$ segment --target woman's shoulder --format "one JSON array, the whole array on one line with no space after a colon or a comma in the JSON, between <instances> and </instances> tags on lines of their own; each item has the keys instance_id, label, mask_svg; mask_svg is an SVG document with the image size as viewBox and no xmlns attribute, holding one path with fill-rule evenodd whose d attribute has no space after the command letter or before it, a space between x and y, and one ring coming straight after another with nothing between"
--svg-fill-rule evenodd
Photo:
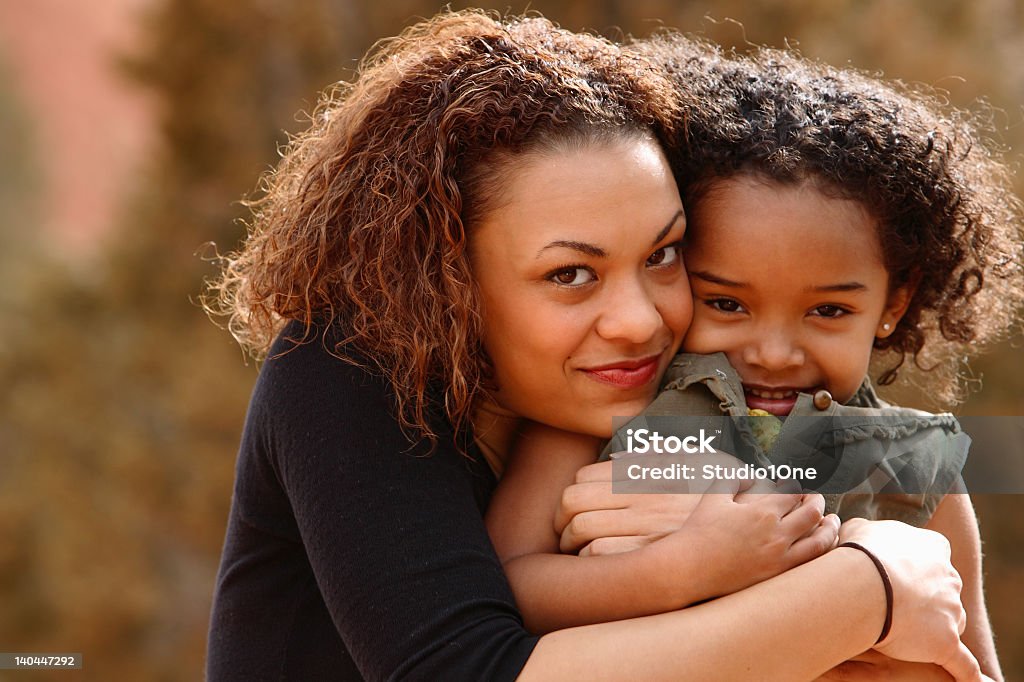
<instances>
[{"instance_id":1,"label":"woman's shoulder","mask_svg":"<svg viewBox=\"0 0 1024 682\"><path fill-rule=\"evenodd\" d=\"M391 403L388 383L379 372L374 372L369 362L355 348L343 343L341 335L335 327L291 321L284 326L271 346L261 367L253 399L255 405L267 404L273 406L274 410L289 413L295 410L304 411L329 404L336 409L356 408L381 418L391 413Z\"/></svg>"},{"instance_id":2,"label":"woman's shoulder","mask_svg":"<svg viewBox=\"0 0 1024 682\"><path fill-rule=\"evenodd\" d=\"M352 466L407 467L411 460L427 456L434 462L432 469L447 468L464 473L480 468L478 452L467 441L462 449L457 444L468 440L457 436L448 422L439 416L431 425L437 437L433 443L400 424L394 392L387 378L353 348L342 343L344 336L335 328L292 322L285 326L273 344L263 365L253 393L247 429L263 441L268 454L282 472L308 464L312 453L318 453L319 458Z\"/></svg>"}]
</instances>

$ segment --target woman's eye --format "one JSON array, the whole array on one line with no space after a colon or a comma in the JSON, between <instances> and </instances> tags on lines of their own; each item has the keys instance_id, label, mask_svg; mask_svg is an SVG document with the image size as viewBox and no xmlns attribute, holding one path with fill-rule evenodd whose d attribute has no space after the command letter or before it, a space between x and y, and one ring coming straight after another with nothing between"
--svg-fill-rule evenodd
<instances>
[{"instance_id":1,"label":"woman's eye","mask_svg":"<svg viewBox=\"0 0 1024 682\"><path fill-rule=\"evenodd\" d=\"M736 300L720 298L721 299L710 299L705 303L717 311L728 313L735 313L743 311L743 308Z\"/></svg>"},{"instance_id":2,"label":"woman's eye","mask_svg":"<svg viewBox=\"0 0 1024 682\"><path fill-rule=\"evenodd\" d=\"M589 283L595 279L594 275L589 269L581 267L568 267L556 271L549 275L549 279L557 284L565 286L580 286Z\"/></svg>"},{"instance_id":3,"label":"woman's eye","mask_svg":"<svg viewBox=\"0 0 1024 682\"><path fill-rule=\"evenodd\" d=\"M830 304L816 307L813 312L814 315L825 318L833 318L842 316L848 313L847 310L839 306Z\"/></svg>"},{"instance_id":4,"label":"woman's eye","mask_svg":"<svg viewBox=\"0 0 1024 682\"><path fill-rule=\"evenodd\" d=\"M659 248L648 257L647 262L648 266L664 266L672 264L680 260L680 244L672 244L667 246Z\"/></svg>"}]
</instances>

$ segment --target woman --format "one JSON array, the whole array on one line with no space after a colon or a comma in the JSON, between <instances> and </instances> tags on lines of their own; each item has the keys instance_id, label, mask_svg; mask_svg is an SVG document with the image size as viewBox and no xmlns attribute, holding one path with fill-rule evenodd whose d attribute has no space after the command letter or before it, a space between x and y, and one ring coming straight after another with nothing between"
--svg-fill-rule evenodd
<instances>
[{"instance_id":1,"label":"woman","mask_svg":"<svg viewBox=\"0 0 1024 682\"><path fill-rule=\"evenodd\" d=\"M959 645L962 611L947 548L934 535L893 524L849 525L841 538L866 546L888 568L894 599L887 601L877 567L865 551L840 548L744 591L685 611L556 632L538 639L525 631L481 519L520 417L599 435L611 431L610 416L634 413L646 403L687 324L690 304L677 246L684 229L676 186L651 132L669 125L674 94L643 62L596 38L559 31L540 19L503 24L479 13L454 13L417 25L373 54L355 85L322 107L311 129L293 143L256 208L255 231L219 281L221 300L240 341L269 355L256 386L240 451L235 492L212 616L208 668L209 679L675 679L741 678L756 666L760 679L808 679L875 644L889 610L892 630L883 643L891 656L941 661L960 679L977 679L977 665ZM628 557L639 575L673 576L673 543L660 541ZM787 645L815 637L827 625L832 636L795 657Z\"/></svg>"}]
</instances>

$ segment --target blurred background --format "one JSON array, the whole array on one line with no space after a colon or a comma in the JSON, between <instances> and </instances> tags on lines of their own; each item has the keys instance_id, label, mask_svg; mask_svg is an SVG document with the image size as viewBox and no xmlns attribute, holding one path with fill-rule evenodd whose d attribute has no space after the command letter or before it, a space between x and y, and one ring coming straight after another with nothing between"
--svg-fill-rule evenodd
<instances>
[{"instance_id":1,"label":"blurred background","mask_svg":"<svg viewBox=\"0 0 1024 682\"><path fill-rule=\"evenodd\" d=\"M278 145L302 125L298 112L312 109L322 86L352 77L356 61L372 43L440 9L427 0L0 0L0 412L0 652L83 652L86 664L81 672L0 672L0 680L196 680L202 677L208 609L230 500L236 446L257 367L194 303L214 265L203 257L233 249L244 232L239 199L255 190L258 175L276 162ZM940 88L955 105L983 111L991 119L994 138L1017 168L1024 157L1024 0L720 0L534 0L529 7L573 30L587 29L617 38L671 26L742 49L750 43L798 47L805 55ZM1007 679L1024 679L1024 496L992 495L977 498L985 545L988 600ZM1024 415L1024 368L1020 335L971 364L975 388L960 413ZM475 5L520 11L527 7L499 3ZM907 404L927 404L910 392Z\"/></svg>"}]
</instances>

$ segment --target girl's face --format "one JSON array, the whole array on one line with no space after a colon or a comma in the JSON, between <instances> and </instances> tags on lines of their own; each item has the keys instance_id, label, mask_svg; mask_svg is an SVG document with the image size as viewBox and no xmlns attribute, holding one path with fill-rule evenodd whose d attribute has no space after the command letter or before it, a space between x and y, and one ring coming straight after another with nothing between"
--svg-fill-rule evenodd
<instances>
[{"instance_id":1,"label":"girl's face","mask_svg":"<svg viewBox=\"0 0 1024 682\"><path fill-rule=\"evenodd\" d=\"M529 155L514 164L497 206L473 227L471 247L472 264L482 298L485 348L495 367L496 402L514 414L569 431L603 437L611 435L613 417L635 415L652 400L662 374L678 346L692 315L691 298L679 247L686 225L676 184L657 142L646 139L626 139L555 153Z\"/></svg>"},{"instance_id":2,"label":"girl's face","mask_svg":"<svg viewBox=\"0 0 1024 682\"><path fill-rule=\"evenodd\" d=\"M808 181L799 185L781 185L746 175L715 182L694 212L686 250L686 259L694 300L694 318L684 341L684 350L696 353L725 352L741 377L748 406L784 416L793 408L798 392L811 393L824 388L839 402L848 401L866 376L874 339L890 335L909 304L911 287L890 290L889 275L884 265L875 221L859 202L829 197Z\"/></svg>"}]
</instances>

